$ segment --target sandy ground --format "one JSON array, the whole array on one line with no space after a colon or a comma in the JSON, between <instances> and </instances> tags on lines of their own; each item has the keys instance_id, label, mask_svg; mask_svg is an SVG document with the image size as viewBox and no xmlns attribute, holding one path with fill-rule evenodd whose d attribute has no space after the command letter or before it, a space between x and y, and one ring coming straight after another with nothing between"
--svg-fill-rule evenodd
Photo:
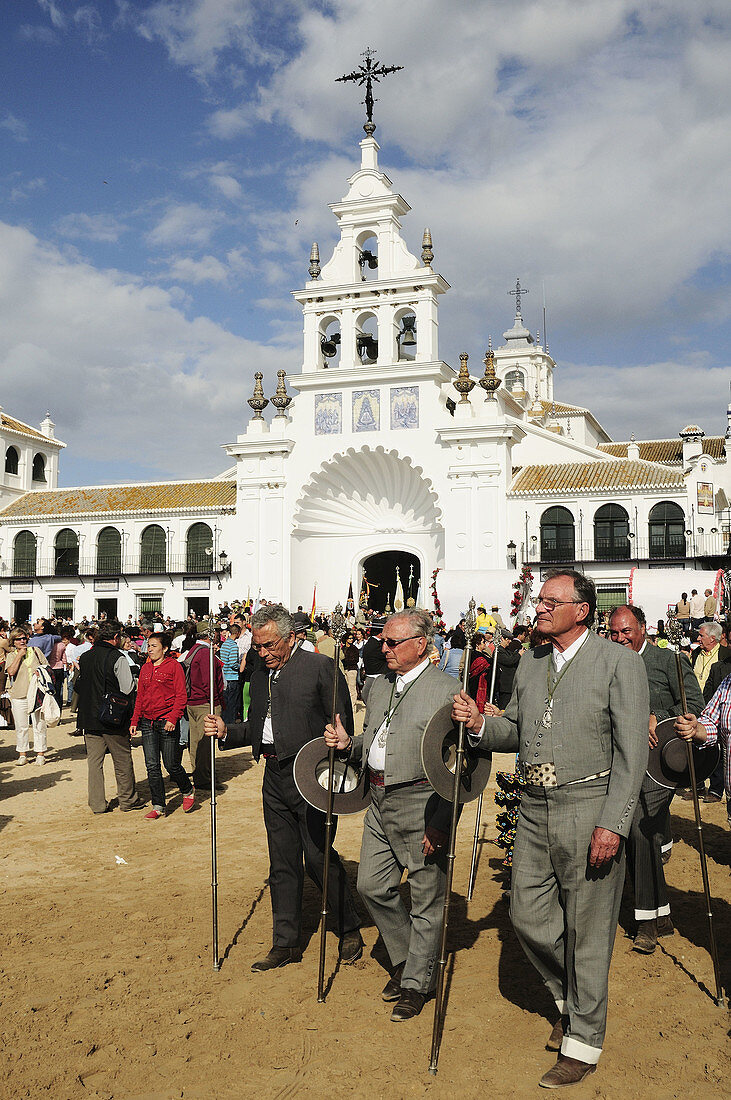
<instances>
[{"instance_id":1,"label":"sandy ground","mask_svg":"<svg viewBox=\"0 0 731 1100\"><path fill-rule=\"evenodd\" d=\"M365 958L350 968L337 968L336 941L329 937L327 1002L316 1003L319 898L308 882L305 898L306 948L304 962L267 975L251 975L250 964L269 950L271 931L266 849L260 809L260 770L245 749L220 756L219 775L227 788L218 799L220 972L212 970L211 939L209 803L184 816L177 791L171 794L167 819L149 823L140 811L92 816L86 805L86 767L82 744L68 734L74 723L66 719L48 736L51 750L46 768L15 766L14 734L0 732L2 919L5 943L2 965L0 1097L137 1100L320 1097L537 1097L537 1081L556 1057L545 1051L551 1005L514 938L502 892L491 783L475 896L467 906L466 887L474 814L468 810L460 827L450 934L449 1002L437 1077L427 1074L433 1015L430 1004L416 1021L393 1025L379 994L385 981L375 929L364 913ZM713 980L691 803L673 803L676 846L667 872L677 933L649 958L632 953L626 897L612 967L607 1042L598 1072L575 1090L577 1095L623 1099L729 1095L729 1017L710 997ZM703 806L715 921L726 990L731 984L731 833L725 827L725 807ZM341 818L337 846L354 881L363 818ZM140 791L148 794L141 748L133 750ZM116 793L108 759L108 797ZM494 766L510 768L511 758L497 758Z\"/></svg>"}]
</instances>

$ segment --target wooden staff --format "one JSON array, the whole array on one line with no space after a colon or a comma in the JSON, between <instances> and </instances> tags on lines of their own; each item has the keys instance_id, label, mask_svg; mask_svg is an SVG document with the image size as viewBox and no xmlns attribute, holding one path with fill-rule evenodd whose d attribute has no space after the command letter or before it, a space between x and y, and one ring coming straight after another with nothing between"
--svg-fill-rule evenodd
<instances>
[{"instance_id":1,"label":"wooden staff","mask_svg":"<svg viewBox=\"0 0 731 1100\"><path fill-rule=\"evenodd\" d=\"M212 945L214 971L220 971L220 966L218 939L218 890L217 871L216 814L217 810L216 799L216 758L215 753L216 737L210 737L211 791L210 809L211 819L211 875L213 936ZM210 714L214 714L215 697L214 684L214 650L215 628L213 614L209 612L209 700Z\"/></svg>"},{"instance_id":2,"label":"wooden staff","mask_svg":"<svg viewBox=\"0 0 731 1100\"><path fill-rule=\"evenodd\" d=\"M725 999L722 992L719 961L713 921L710 887L702 828L702 821L691 740L685 741L698 840L698 846L708 922L710 947L716 990L716 1002L719 1007L725 1007ZM675 646L675 656L682 710L684 715L688 713L681 654L679 647L681 632L680 625L675 614L670 612L667 617L668 632Z\"/></svg>"},{"instance_id":3,"label":"wooden staff","mask_svg":"<svg viewBox=\"0 0 731 1100\"><path fill-rule=\"evenodd\" d=\"M330 747L328 751L328 792L325 828L325 844L323 868L322 905L321 911L319 968L318 973L318 990L317 997L318 1003L325 1003L324 979L326 955L326 940L328 909L328 894L332 837L334 823L333 818L335 761L336 747ZM331 618L331 632L335 642L331 719L333 727L336 719L341 641L346 629L346 623L342 613L342 607L338 602Z\"/></svg>"},{"instance_id":4,"label":"wooden staff","mask_svg":"<svg viewBox=\"0 0 731 1100\"><path fill-rule=\"evenodd\" d=\"M443 1005L444 983L447 955L447 939L449 912L453 879L457 829L460 803L460 791L464 759L465 723L460 721L458 728L452 800L452 810L447 858L447 869L436 993L429 1073L436 1076L443 1025ZM470 602L465 624L465 636L466 640L465 659L462 681L462 690L466 691L469 674L469 667L476 622L474 597Z\"/></svg>"},{"instance_id":5,"label":"wooden staff","mask_svg":"<svg viewBox=\"0 0 731 1100\"><path fill-rule=\"evenodd\" d=\"M471 863L468 886L467 900L472 901L474 885L476 876L478 843L480 831L483 800L483 791L478 798L474 830ZM493 665L491 675L491 683L488 701L493 704L496 678L498 648L501 636L500 626L496 624L493 639L494 644L493 659Z\"/></svg>"}]
</instances>

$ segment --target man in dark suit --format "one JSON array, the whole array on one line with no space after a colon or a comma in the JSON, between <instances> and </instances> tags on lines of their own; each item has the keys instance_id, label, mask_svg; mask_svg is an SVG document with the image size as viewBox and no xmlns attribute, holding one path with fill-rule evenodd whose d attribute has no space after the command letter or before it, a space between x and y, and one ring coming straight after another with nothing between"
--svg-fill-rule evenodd
<instances>
[{"instance_id":1,"label":"man in dark suit","mask_svg":"<svg viewBox=\"0 0 731 1100\"><path fill-rule=\"evenodd\" d=\"M646 773L643 780L639 801L627 842L627 860L634 891L636 930L633 949L646 955L655 951L659 935L671 935L673 930L663 868L662 850L664 838L669 835L669 808L674 792L659 784ZM657 723L669 717L683 715L675 652L647 644L645 615L641 608L631 605L622 605L614 610L610 618L610 635L612 640L639 653L645 665L650 696L649 745L658 744L654 732ZM681 657L688 710L697 716L703 709L704 703L699 684L690 664L685 657Z\"/></svg>"},{"instance_id":2,"label":"man in dark suit","mask_svg":"<svg viewBox=\"0 0 731 1100\"><path fill-rule=\"evenodd\" d=\"M471 743L487 750L519 752L519 762L526 783L521 800L512 869L511 920L525 952L542 977L561 1014L546 1047L560 1051L556 1064L540 1079L541 1087L556 1088L576 1084L594 1071L601 1054L606 1025L609 970L624 879L623 838L628 837L647 763L648 747L649 695L644 666L636 654L589 631L597 605L593 581L574 570L558 569L545 578L537 603L536 629L547 642L524 654L517 668L513 695L503 716L483 716L465 691L454 697L453 719L465 722Z\"/></svg>"},{"instance_id":3,"label":"man in dark suit","mask_svg":"<svg viewBox=\"0 0 731 1100\"><path fill-rule=\"evenodd\" d=\"M420 752L424 731L435 711L453 700L454 678L433 667L428 656L435 625L427 611L412 609L392 615L382 628L381 643L389 671L375 678L368 698L363 735L353 739L340 721L326 728L325 739L328 745L350 750L352 758L367 765L372 801L365 817L357 887L370 911L390 957L393 973L382 994L383 1001L395 1003L390 1020L401 1023L418 1015L436 985L446 874L446 844L452 806L437 795L425 775ZM411 899L410 911L406 909L398 891L403 869L407 868Z\"/></svg>"},{"instance_id":4,"label":"man in dark suit","mask_svg":"<svg viewBox=\"0 0 731 1100\"><path fill-rule=\"evenodd\" d=\"M217 736L223 750L250 744L255 759L265 758L262 798L270 861L269 885L273 912L273 946L267 956L251 965L253 973L271 970L301 960L301 914L305 870L321 890L325 840L325 814L311 807L298 792L292 772L296 753L309 741L320 736L331 717L334 665L326 656L301 650L295 642L295 624L288 610L281 605L267 604L252 617L252 648L264 658L264 666L252 672L247 722L225 725L220 717L208 716L205 728L207 736ZM339 934L341 962L352 964L362 955L363 945L358 918L339 855L331 848L328 908ZM353 732L353 718L347 683L338 671L338 706L348 731Z\"/></svg>"}]
</instances>

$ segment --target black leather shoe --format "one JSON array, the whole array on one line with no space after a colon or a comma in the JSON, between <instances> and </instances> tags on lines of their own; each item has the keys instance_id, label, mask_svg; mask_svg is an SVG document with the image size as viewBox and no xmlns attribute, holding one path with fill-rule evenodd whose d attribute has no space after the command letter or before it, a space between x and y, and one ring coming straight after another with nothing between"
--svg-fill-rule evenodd
<instances>
[{"instance_id":1,"label":"black leather shoe","mask_svg":"<svg viewBox=\"0 0 731 1100\"><path fill-rule=\"evenodd\" d=\"M401 963L395 968L391 977L385 986L382 992L382 1000L385 1002L394 1002L400 1000L402 991L400 983L405 963Z\"/></svg>"},{"instance_id":2,"label":"black leather shoe","mask_svg":"<svg viewBox=\"0 0 731 1100\"><path fill-rule=\"evenodd\" d=\"M657 918L657 936L669 936L674 934L675 929L670 915L668 915Z\"/></svg>"},{"instance_id":3,"label":"black leather shoe","mask_svg":"<svg viewBox=\"0 0 731 1100\"><path fill-rule=\"evenodd\" d=\"M364 942L360 931L357 929L349 933L347 933L340 939L339 950L339 958L345 965L349 965L355 962L363 956Z\"/></svg>"},{"instance_id":4,"label":"black leather shoe","mask_svg":"<svg viewBox=\"0 0 731 1100\"><path fill-rule=\"evenodd\" d=\"M419 1015L427 999L427 995L421 993L415 990L408 988L402 988L400 992L400 997L392 1012L390 1019L395 1022L402 1022L413 1018Z\"/></svg>"},{"instance_id":5,"label":"black leather shoe","mask_svg":"<svg viewBox=\"0 0 731 1100\"><path fill-rule=\"evenodd\" d=\"M652 919L638 922L637 932L634 939L633 950L645 954L650 954L654 952L657 946L658 931L656 919Z\"/></svg>"},{"instance_id":6,"label":"black leather shoe","mask_svg":"<svg viewBox=\"0 0 731 1100\"><path fill-rule=\"evenodd\" d=\"M251 971L255 973L263 972L283 967L291 963L300 962L302 959L302 953L300 948L295 948L279 947L275 946L270 951L266 957L255 962L251 967Z\"/></svg>"}]
</instances>

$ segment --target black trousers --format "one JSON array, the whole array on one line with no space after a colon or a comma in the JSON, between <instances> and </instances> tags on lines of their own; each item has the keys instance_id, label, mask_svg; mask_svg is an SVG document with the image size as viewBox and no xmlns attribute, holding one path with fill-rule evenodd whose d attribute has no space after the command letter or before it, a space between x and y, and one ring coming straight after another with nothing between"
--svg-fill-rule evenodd
<instances>
[{"instance_id":1,"label":"black trousers","mask_svg":"<svg viewBox=\"0 0 731 1100\"><path fill-rule=\"evenodd\" d=\"M311 807L300 795L293 777L294 759L282 762L269 758L266 762L262 791L264 821L266 829L270 862L269 883L273 916L273 945L279 947L298 947L301 941L302 900L305 870L321 891L325 841L325 814ZM358 928L360 923L346 879L345 871L336 850L331 848L328 898L329 928L341 936Z\"/></svg>"}]
</instances>

